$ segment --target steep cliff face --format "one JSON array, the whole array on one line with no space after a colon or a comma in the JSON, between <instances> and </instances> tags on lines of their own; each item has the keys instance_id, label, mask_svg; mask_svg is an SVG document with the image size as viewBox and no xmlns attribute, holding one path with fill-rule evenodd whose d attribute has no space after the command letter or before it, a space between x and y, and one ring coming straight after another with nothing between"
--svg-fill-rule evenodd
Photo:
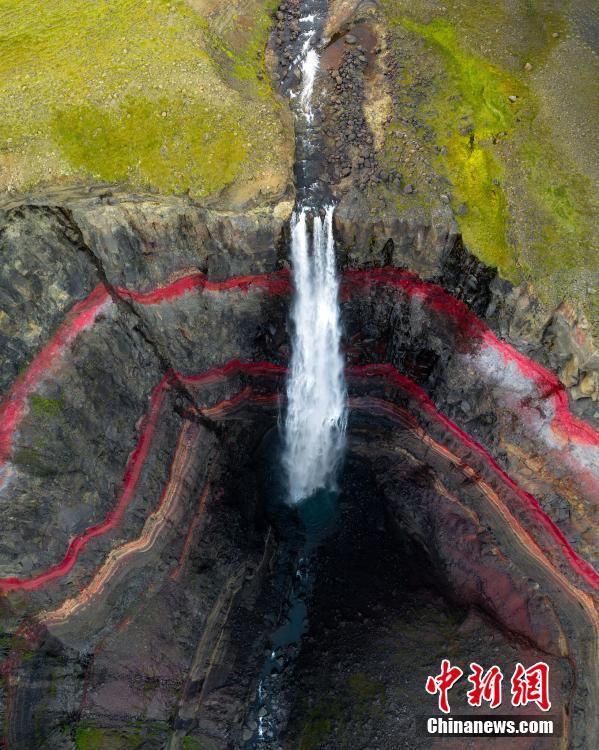
<instances>
[{"instance_id":1,"label":"steep cliff face","mask_svg":"<svg viewBox=\"0 0 599 750\"><path fill-rule=\"evenodd\" d=\"M161 200L117 195L13 206L3 216L3 336L11 353L6 362L2 411L2 517L3 727L7 747L193 747L190 742L212 742L215 747L242 746L263 640L272 566L277 547L256 472L255 451L276 423L289 352L286 325L291 288L285 260L285 218L282 206L244 214L217 214L180 199ZM495 627L508 634L505 654L543 653L561 677L555 700L571 745L583 747L593 728L597 683L597 576L593 568L599 441L593 429L571 412L572 402L556 376L497 336L477 312L500 329L516 318L492 273L464 254L458 237L431 227L367 227L354 237L341 215L337 228L343 273L341 290L350 395L349 459L367 467L372 507L386 512L387 535L420 550L433 580L470 621L483 611L495 625L476 647L483 658ZM447 289L396 267L411 256L428 259L431 279L447 279ZM357 506L359 493L350 481L344 489L348 510ZM359 239L383 231L386 242Z\"/></svg>"},{"instance_id":2,"label":"steep cliff face","mask_svg":"<svg viewBox=\"0 0 599 750\"><path fill-rule=\"evenodd\" d=\"M143 742L147 734L164 740L171 721L193 701L217 665L219 649L230 653L223 640L232 606L242 589L251 602L251 580L269 554L257 496L250 485L231 495L237 474L275 416L256 412L222 423L218 414L252 399L244 369L232 360L284 360L287 277L274 271L282 222L269 216L214 217L184 201L122 200L11 208L5 216L3 239L3 335L10 351L2 409L2 535L3 709L5 742L14 747L86 747L102 731L116 747ZM86 725L85 705L103 729ZM263 403L273 402L271 380ZM271 275L248 275L248 270L273 271ZM259 405L261 389L258 381L252 386ZM149 726L135 724L143 715Z\"/></svg>"}]
</instances>

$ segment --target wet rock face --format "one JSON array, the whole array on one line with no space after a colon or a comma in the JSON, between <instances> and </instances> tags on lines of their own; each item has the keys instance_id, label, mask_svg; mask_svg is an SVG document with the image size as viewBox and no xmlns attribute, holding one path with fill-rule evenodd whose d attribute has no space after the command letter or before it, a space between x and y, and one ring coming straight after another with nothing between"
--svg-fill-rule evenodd
<instances>
[{"instance_id":1,"label":"wet rock face","mask_svg":"<svg viewBox=\"0 0 599 750\"><path fill-rule=\"evenodd\" d=\"M1 527L2 709L5 744L12 748L80 748L92 742L108 748L182 746L185 737L221 748L241 746L263 648L265 602L276 597L271 573L278 546L264 514L264 500L254 458L262 439L276 424L288 358L286 322L291 285L283 263L284 225L272 212L218 215L181 200L114 198L75 198L59 209L38 205L11 208L3 218L3 329L13 355L6 360L0 432ZM349 470L343 504L350 528L364 528L363 544L375 546L382 527L398 566L403 558L425 561L428 577L417 586L423 609L460 624L447 628L484 659L495 638L507 661L543 650L560 679L554 699L571 712L566 731L575 748L592 728L596 695L596 573L591 568L597 492L597 434L573 415L560 380L496 335L481 318L485 315L497 331L521 332L525 305L500 306L502 286L493 273L472 260L449 229L386 220L364 225L344 205L337 216L351 416L348 443ZM350 634L329 649L341 665L340 695L385 704L391 683L371 689L383 662L347 660L365 619L371 619L377 638L406 645L405 636L387 633L388 618L408 616L397 599L382 602L382 615L340 616L327 610L327 585L335 589L335 541L322 554L323 588L314 594L334 633L343 618ZM314 632L299 663L308 690L325 687L311 676L320 641L331 634ZM289 742L310 721L290 692ZM545 331L557 359L564 359L564 321L554 321ZM397 267L420 262L424 276L446 281L446 289ZM400 740L387 726L384 742L395 748ZM405 622L408 630L422 615L414 609ZM577 357L586 363L584 341L578 337ZM328 746L343 747L344 727ZM404 574L391 565L384 581ZM361 489L356 474L367 476L368 493ZM374 725L363 741L376 743ZM440 646L451 641L430 631ZM576 323L564 313L570 332Z\"/></svg>"}]
</instances>

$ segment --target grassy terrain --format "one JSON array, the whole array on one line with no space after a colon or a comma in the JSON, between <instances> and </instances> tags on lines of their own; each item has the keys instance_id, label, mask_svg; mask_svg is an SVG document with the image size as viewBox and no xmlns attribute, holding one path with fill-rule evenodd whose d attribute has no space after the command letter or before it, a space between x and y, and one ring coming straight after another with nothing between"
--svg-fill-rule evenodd
<instances>
[{"instance_id":1,"label":"grassy terrain","mask_svg":"<svg viewBox=\"0 0 599 750\"><path fill-rule=\"evenodd\" d=\"M558 304L563 297L582 301L597 330L599 315L596 290L599 248L592 224L599 205L593 183L597 155L583 129L574 125L574 119L594 123L599 113L599 100L592 101L591 90L581 90L569 111L557 112L559 105L549 105L551 87L545 73L563 44L586 49L565 12L566 6L549 1L542 6L518 0L447 3L443 6L427 1L384 0L383 6L392 34L399 35L398 47L416 49L406 66L419 85L415 117L433 136L423 142L431 165L449 181L452 205L468 248L487 263L498 267L502 276L517 283L530 279L548 304ZM586 62L586 74L598 67L592 55Z\"/></svg>"},{"instance_id":2,"label":"grassy terrain","mask_svg":"<svg viewBox=\"0 0 599 750\"><path fill-rule=\"evenodd\" d=\"M123 729L113 729L97 727L87 722L81 722L75 729L75 747L79 750L135 750L141 747L146 743L155 745L157 740L166 737L169 731L167 725L160 722L150 722L138 721ZM197 750L192 745L189 750Z\"/></svg>"},{"instance_id":3,"label":"grassy terrain","mask_svg":"<svg viewBox=\"0 0 599 750\"><path fill-rule=\"evenodd\" d=\"M279 106L271 90L264 66L264 50L271 22L272 0L225 3L220 0L46 0L0 0L0 173L0 188L20 190L44 182L76 182L93 180L130 183L134 187L189 194L197 198L214 194L233 182L256 184L256 190L275 193L286 183L289 166L285 146L289 139Z\"/></svg>"}]
</instances>

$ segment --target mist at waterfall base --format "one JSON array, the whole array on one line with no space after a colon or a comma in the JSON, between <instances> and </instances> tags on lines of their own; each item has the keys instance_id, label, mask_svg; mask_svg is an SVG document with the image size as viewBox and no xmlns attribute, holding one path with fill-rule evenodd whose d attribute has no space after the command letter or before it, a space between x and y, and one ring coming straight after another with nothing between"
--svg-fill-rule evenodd
<instances>
[{"instance_id":1,"label":"mist at waterfall base","mask_svg":"<svg viewBox=\"0 0 599 750\"><path fill-rule=\"evenodd\" d=\"M292 332L292 354L287 389L287 405L282 431L274 428L265 439L254 461L262 486L268 520L276 535L279 549L273 585L281 597L282 605L268 638L267 653L261 668L253 710L255 729L245 747L249 750L274 741L286 723L286 691L290 687L289 676L309 624L308 607L315 579L315 552L324 539L334 530L337 519L337 479L343 456L347 415L343 357L341 353L341 331L333 230L333 206L328 206L319 213L301 205L293 215L291 226L291 254L293 266L294 294L291 314Z\"/></svg>"},{"instance_id":2,"label":"mist at waterfall base","mask_svg":"<svg viewBox=\"0 0 599 750\"><path fill-rule=\"evenodd\" d=\"M273 742L286 722L286 693L291 684L289 678L309 624L309 603L316 577L315 554L319 546L335 528L338 516L337 481L343 457L347 416L344 363L341 351L341 330L333 229L333 205L317 212L301 204L291 219L291 255L293 266L294 294L291 313L292 333L292 352L287 389L287 405L282 429L272 429L253 460L259 477L269 525L274 529L279 546L273 584L282 604L268 636L267 651L258 680L252 715L256 717L252 736L244 748L252 750Z\"/></svg>"}]
</instances>

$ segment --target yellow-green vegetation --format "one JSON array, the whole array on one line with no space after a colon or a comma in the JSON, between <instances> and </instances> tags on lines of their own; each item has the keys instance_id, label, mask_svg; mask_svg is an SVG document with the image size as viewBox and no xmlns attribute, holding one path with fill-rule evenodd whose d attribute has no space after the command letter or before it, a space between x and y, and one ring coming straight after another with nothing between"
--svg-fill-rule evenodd
<instances>
[{"instance_id":1,"label":"yellow-green vegetation","mask_svg":"<svg viewBox=\"0 0 599 750\"><path fill-rule=\"evenodd\" d=\"M104 743L105 733L101 729L83 726L78 728L76 731L75 740L77 750L101 750L105 747Z\"/></svg>"},{"instance_id":2,"label":"yellow-green vegetation","mask_svg":"<svg viewBox=\"0 0 599 750\"><path fill-rule=\"evenodd\" d=\"M517 283L530 279L544 300L553 306L564 298L582 301L596 326L599 322L599 310L593 283L599 250L592 224L599 205L588 174L572 160L562 138L551 127L544 90L533 78L557 49L569 23L552 0L540 8L538 4L493 2L446 3L445 13L428 1L385 0L384 7L391 29L424 42L426 55L410 60L412 78L424 71L428 89L416 111L417 117L435 133L428 151L435 169L450 180L452 202L460 227L467 247L487 263L498 267L502 276ZM588 106L589 123L595 121L599 105L580 102L581 112Z\"/></svg>"},{"instance_id":3,"label":"yellow-green vegetation","mask_svg":"<svg viewBox=\"0 0 599 750\"><path fill-rule=\"evenodd\" d=\"M39 417L58 416L61 412L63 408L63 403L62 399L44 397L38 394L31 394L29 401L31 410L34 415Z\"/></svg>"},{"instance_id":4,"label":"yellow-green vegetation","mask_svg":"<svg viewBox=\"0 0 599 750\"><path fill-rule=\"evenodd\" d=\"M487 263L499 266L505 275L511 278L515 277L515 259L507 241L507 208L504 194L500 186L503 178L503 170L490 146L511 128L513 120L509 97L520 93L520 87L492 66L463 52L457 42L453 28L444 20L436 20L428 24L418 24L404 17L401 22L408 30L417 33L438 47L444 56L450 85L448 90L435 98L433 119L438 135L438 143L446 151L439 160L454 185L454 202L468 204L469 212L460 219L461 228L467 245L476 249L477 254Z\"/></svg>"},{"instance_id":5,"label":"yellow-green vegetation","mask_svg":"<svg viewBox=\"0 0 599 750\"><path fill-rule=\"evenodd\" d=\"M285 145L289 138L281 108L270 87L263 57L271 22L273 0L234 1L226 4L223 0L85 0L0 0L0 188L24 189L43 182L125 182L136 188L179 193L188 192L194 197L210 196L236 181L276 194L287 181L289 165Z\"/></svg>"},{"instance_id":6,"label":"yellow-green vegetation","mask_svg":"<svg viewBox=\"0 0 599 750\"><path fill-rule=\"evenodd\" d=\"M339 701L335 700L323 700L313 706L305 708L305 720L302 728L298 746L298 750L317 750L327 739L331 733L334 721L338 720L342 712L342 707Z\"/></svg>"},{"instance_id":7,"label":"yellow-green vegetation","mask_svg":"<svg viewBox=\"0 0 599 750\"><path fill-rule=\"evenodd\" d=\"M142 746L145 740L165 736L169 728L164 724L159 723L146 725L143 721L131 722L130 728L116 729L99 727L87 722L82 722L75 728L75 745L78 750L133 750Z\"/></svg>"},{"instance_id":8,"label":"yellow-green vegetation","mask_svg":"<svg viewBox=\"0 0 599 750\"><path fill-rule=\"evenodd\" d=\"M347 683L348 690L351 696L354 716L372 716L376 717L377 714L382 714L383 708L379 705L375 707L375 703L382 701L385 696L385 689L383 684L377 681L370 679L364 672L357 672L349 677Z\"/></svg>"}]
</instances>

